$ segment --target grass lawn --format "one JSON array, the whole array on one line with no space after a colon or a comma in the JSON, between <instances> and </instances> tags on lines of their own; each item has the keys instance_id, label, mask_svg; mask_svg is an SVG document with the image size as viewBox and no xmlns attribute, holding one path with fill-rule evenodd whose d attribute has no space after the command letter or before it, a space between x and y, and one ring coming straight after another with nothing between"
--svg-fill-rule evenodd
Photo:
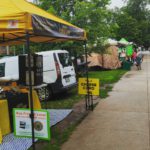
<instances>
[{"instance_id":1,"label":"grass lawn","mask_svg":"<svg viewBox=\"0 0 150 150\"><path fill-rule=\"evenodd\" d=\"M43 147L39 146L41 147L36 150L61 150L61 145L68 140L69 137L81 120L80 121L76 122L78 123L72 124L66 129L64 129L63 133L60 133L59 129L56 127L55 126L51 132L52 139L49 143L47 140L47 142L45 141L43 145L41 142L42 146ZM30 150L32 150L31 147Z\"/></svg>"},{"instance_id":2,"label":"grass lawn","mask_svg":"<svg viewBox=\"0 0 150 150\"><path fill-rule=\"evenodd\" d=\"M60 93L56 95L55 94L53 98L52 99L52 100L46 102L42 102L42 108L55 109L68 109L72 108L74 104L80 101L84 96L80 95L78 95L77 91L77 87L76 87L71 90L67 92Z\"/></svg>"},{"instance_id":3,"label":"grass lawn","mask_svg":"<svg viewBox=\"0 0 150 150\"><path fill-rule=\"evenodd\" d=\"M103 71L89 72L89 77L92 78L96 78L100 79L100 87L101 85L100 93L100 97L103 98L107 97L108 96L108 92L112 90L112 84L116 82L121 78L123 74L127 72L128 71L122 70L113 70L111 71ZM76 120L76 122L69 125L69 127L62 132L61 133L57 127L58 126L54 126L51 132L52 138L50 142L43 142L44 144L41 143L40 150L60 150L63 143L68 140L69 137L76 127L80 122L82 119L79 120ZM54 100L49 101L46 103L42 103L42 107L45 108L59 109L72 108L74 104L78 102L82 99L84 98L84 96L78 95L77 92L77 88L75 88L73 89L67 93L60 94L53 99ZM31 148L29 149L31 150Z\"/></svg>"},{"instance_id":4,"label":"grass lawn","mask_svg":"<svg viewBox=\"0 0 150 150\"><path fill-rule=\"evenodd\" d=\"M100 98L105 98L109 96L108 93L109 92L111 91L113 87L112 88L112 84L117 82L122 76L123 75L127 72L126 70L118 69L118 70L102 71L95 71L89 72L89 77L92 78L96 78L100 80Z\"/></svg>"},{"instance_id":5,"label":"grass lawn","mask_svg":"<svg viewBox=\"0 0 150 150\"><path fill-rule=\"evenodd\" d=\"M119 69L117 70L103 71L95 71L89 72L89 77L93 78L97 78L100 79L100 83L102 87L104 84L111 84L116 82L121 78L123 74L127 72L126 70Z\"/></svg>"}]
</instances>

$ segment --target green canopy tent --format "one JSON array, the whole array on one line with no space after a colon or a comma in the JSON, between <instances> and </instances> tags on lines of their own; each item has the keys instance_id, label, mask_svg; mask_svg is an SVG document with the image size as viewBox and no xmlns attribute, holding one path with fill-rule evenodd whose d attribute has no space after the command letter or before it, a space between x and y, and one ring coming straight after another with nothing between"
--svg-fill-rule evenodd
<instances>
[{"instance_id":1,"label":"green canopy tent","mask_svg":"<svg viewBox=\"0 0 150 150\"><path fill-rule=\"evenodd\" d=\"M121 45L125 46L129 44L129 43L125 38L121 38L119 42L117 42Z\"/></svg>"},{"instance_id":2,"label":"green canopy tent","mask_svg":"<svg viewBox=\"0 0 150 150\"><path fill-rule=\"evenodd\" d=\"M127 56L131 57L133 53L133 47L132 43L127 41L125 38L121 38L119 42L118 42L120 46L120 49L124 49L126 52Z\"/></svg>"},{"instance_id":3,"label":"green canopy tent","mask_svg":"<svg viewBox=\"0 0 150 150\"><path fill-rule=\"evenodd\" d=\"M129 45L127 45L126 48L126 52L127 56L131 57L133 53L133 45L131 44Z\"/></svg>"}]
</instances>

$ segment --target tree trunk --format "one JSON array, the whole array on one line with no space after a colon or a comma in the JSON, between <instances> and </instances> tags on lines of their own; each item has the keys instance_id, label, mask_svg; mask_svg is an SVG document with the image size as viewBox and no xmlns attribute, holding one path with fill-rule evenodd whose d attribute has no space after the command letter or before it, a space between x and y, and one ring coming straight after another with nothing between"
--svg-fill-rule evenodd
<instances>
[{"instance_id":1,"label":"tree trunk","mask_svg":"<svg viewBox=\"0 0 150 150\"><path fill-rule=\"evenodd\" d=\"M103 53L101 54L102 58L102 69L104 66L104 57Z\"/></svg>"}]
</instances>

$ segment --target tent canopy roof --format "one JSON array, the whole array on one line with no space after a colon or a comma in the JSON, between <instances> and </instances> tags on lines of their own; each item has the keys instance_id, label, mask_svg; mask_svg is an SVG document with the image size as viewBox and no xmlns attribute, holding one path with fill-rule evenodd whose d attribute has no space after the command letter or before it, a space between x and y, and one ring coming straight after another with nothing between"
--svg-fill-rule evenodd
<instances>
[{"instance_id":1,"label":"tent canopy roof","mask_svg":"<svg viewBox=\"0 0 150 150\"><path fill-rule=\"evenodd\" d=\"M113 39L110 38L106 40L105 43L107 45L113 45L111 46L115 45L114 46L118 44L118 41L117 41Z\"/></svg>"},{"instance_id":2,"label":"tent canopy roof","mask_svg":"<svg viewBox=\"0 0 150 150\"><path fill-rule=\"evenodd\" d=\"M60 22L67 25L73 26L73 25L49 13L48 13L45 11L36 6L31 3L30 3L25 0L3 0L5 1L1 2L0 7L0 16L5 16L3 17L10 16L14 16L18 14L22 14L24 15L25 13L34 14L50 19L54 20L58 22Z\"/></svg>"},{"instance_id":3,"label":"tent canopy roof","mask_svg":"<svg viewBox=\"0 0 150 150\"><path fill-rule=\"evenodd\" d=\"M117 43L124 45L128 45L129 43L125 38L121 38L119 42Z\"/></svg>"},{"instance_id":4,"label":"tent canopy roof","mask_svg":"<svg viewBox=\"0 0 150 150\"><path fill-rule=\"evenodd\" d=\"M70 40L86 40L86 34L84 30L73 25L51 14L50 14L34 5L24 0L5 0L0 3L0 45L5 44L19 44L24 42L26 31L29 31L30 35L30 40L33 42L50 42Z\"/></svg>"}]
</instances>

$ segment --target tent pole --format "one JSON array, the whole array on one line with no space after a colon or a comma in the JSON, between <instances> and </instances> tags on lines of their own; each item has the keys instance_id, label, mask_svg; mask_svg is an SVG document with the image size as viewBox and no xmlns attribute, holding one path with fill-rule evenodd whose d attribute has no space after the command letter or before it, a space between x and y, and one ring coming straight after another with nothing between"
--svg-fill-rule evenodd
<instances>
[{"instance_id":1,"label":"tent pole","mask_svg":"<svg viewBox=\"0 0 150 150\"><path fill-rule=\"evenodd\" d=\"M89 80L88 67L87 56L88 58L87 49L87 43L88 42L84 41L84 46L85 54L86 68L85 67L86 71L86 78L87 84L86 82L87 86L87 95L85 97L86 106L86 110L90 109L89 108L90 103L89 94Z\"/></svg>"},{"instance_id":2,"label":"tent pole","mask_svg":"<svg viewBox=\"0 0 150 150\"><path fill-rule=\"evenodd\" d=\"M3 42L5 42L5 34L3 32L3 36L2 39L3 37Z\"/></svg>"},{"instance_id":3,"label":"tent pole","mask_svg":"<svg viewBox=\"0 0 150 150\"><path fill-rule=\"evenodd\" d=\"M33 150L35 150L35 141L34 126L34 117L33 102L32 89L32 85L31 70L31 58L30 43L30 36L28 30L26 33L26 46L28 54L28 66L29 80L29 92L30 106L31 113L30 116L31 120L32 132L32 146Z\"/></svg>"}]
</instances>

